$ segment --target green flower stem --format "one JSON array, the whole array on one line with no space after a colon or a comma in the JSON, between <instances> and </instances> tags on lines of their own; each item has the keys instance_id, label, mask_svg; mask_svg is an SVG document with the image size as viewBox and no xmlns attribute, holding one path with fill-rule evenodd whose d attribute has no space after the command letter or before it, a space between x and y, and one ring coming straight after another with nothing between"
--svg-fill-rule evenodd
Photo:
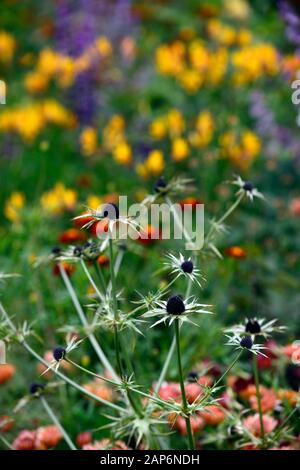
<instances>
[{"instance_id":1,"label":"green flower stem","mask_svg":"<svg viewBox=\"0 0 300 470\"><path fill-rule=\"evenodd\" d=\"M58 370L50 369L65 382L72 386L80 392L85 395L101 403L101 404L106 405L120 412L124 413L124 408L118 406L97 396L85 389L65 375ZM20 345L36 359L45 366L49 369L49 363L42 358L36 351L31 348L24 338L20 338L17 329L4 308L0 301L0 310L4 318L11 329L15 333Z\"/></svg>"},{"instance_id":2,"label":"green flower stem","mask_svg":"<svg viewBox=\"0 0 300 470\"><path fill-rule=\"evenodd\" d=\"M102 294L99 290L90 273L83 259L80 259L81 265L91 285L95 291L101 301L105 300Z\"/></svg>"},{"instance_id":3,"label":"green flower stem","mask_svg":"<svg viewBox=\"0 0 300 470\"><path fill-rule=\"evenodd\" d=\"M183 225L181 220L179 217L177 212L174 208L174 206L172 200L167 196L166 195L165 199L173 215L175 224L176 224L178 229L183 233L185 239L188 243L193 244L193 242L189 234Z\"/></svg>"},{"instance_id":4,"label":"green flower stem","mask_svg":"<svg viewBox=\"0 0 300 470\"><path fill-rule=\"evenodd\" d=\"M238 206L242 200L244 196L244 193L242 193L229 208L221 218L215 222L214 226L211 227L206 237L205 236L205 241L208 242L215 230L215 226L221 225L221 224L225 222L225 221Z\"/></svg>"},{"instance_id":5,"label":"green flower stem","mask_svg":"<svg viewBox=\"0 0 300 470\"><path fill-rule=\"evenodd\" d=\"M120 251L119 251L116 257L113 269L114 269L115 280L119 271L122 261L124 255L124 251L122 250ZM112 289L112 282L110 279L110 281L107 288L108 294L110 294Z\"/></svg>"},{"instance_id":6,"label":"green flower stem","mask_svg":"<svg viewBox=\"0 0 300 470\"><path fill-rule=\"evenodd\" d=\"M106 292L106 285L104 277L102 270L97 261L96 259L93 263L96 272L100 282L101 286L103 290L103 292Z\"/></svg>"},{"instance_id":7,"label":"green flower stem","mask_svg":"<svg viewBox=\"0 0 300 470\"><path fill-rule=\"evenodd\" d=\"M0 434L0 441L2 441L8 449L12 450L16 450L8 441L5 437Z\"/></svg>"},{"instance_id":8,"label":"green flower stem","mask_svg":"<svg viewBox=\"0 0 300 470\"><path fill-rule=\"evenodd\" d=\"M199 404L199 405L204 403L211 395L213 391L218 385L225 377L230 371L232 369L239 359L243 352L241 349L233 361L230 365L221 376L214 384L210 390L200 399Z\"/></svg>"},{"instance_id":9,"label":"green flower stem","mask_svg":"<svg viewBox=\"0 0 300 470\"><path fill-rule=\"evenodd\" d=\"M118 329L117 324L119 318L118 311L116 288L115 273L113 263L114 258L113 257L113 243L111 238L109 238L109 242L110 264L110 274L112 290L113 308L114 317L115 321L114 326L114 343L116 355L117 365L119 375L123 378L123 369L120 354L120 345Z\"/></svg>"},{"instance_id":10,"label":"green flower stem","mask_svg":"<svg viewBox=\"0 0 300 470\"><path fill-rule=\"evenodd\" d=\"M40 396L40 400L45 410L50 418L53 422L58 428L63 436L66 442L71 450L77 450L76 446L73 443L71 439L66 431L55 414L45 398L46 397Z\"/></svg>"},{"instance_id":11,"label":"green flower stem","mask_svg":"<svg viewBox=\"0 0 300 470\"><path fill-rule=\"evenodd\" d=\"M230 365L221 376L214 385L214 387L218 386L218 385L230 371L238 361L243 352L244 351L240 350L236 357Z\"/></svg>"},{"instance_id":12,"label":"green flower stem","mask_svg":"<svg viewBox=\"0 0 300 470\"><path fill-rule=\"evenodd\" d=\"M61 372L59 370L51 369L55 374L65 382L76 389L81 393L95 400L100 403L109 407L119 412L124 413L125 409L108 401L101 398L85 389ZM47 362L40 356L30 347L26 341L21 341L20 344L34 357L48 368L50 363Z\"/></svg>"},{"instance_id":13,"label":"green flower stem","mask_svg":"<svg viewBox=\"0 0 300 470\"><path fill-rule=\"evenodd\" d=\"M222 224L229 216L238 206L242 200L244 196L244 193L241 193L234 203L229 208L225 213L217 222L217 224Z\"/></svg>"},{"instance_id":14,"label":"green flower stem","mask_svg":"<svg viewBox=\"0 0 300 470\"><path fill-rule=\"evenodd\" d=\"M176 339L174 336L167 356L167 357L165 361L160 375L154 390L157 394L164 380L172 358L173 357L176 345ZM187 298L190 296L192 285L192 281L189 277L186 291L185 298ZM168 287L172 284L172 280Z\"/></svg>"},{"instance_id":15,"label":"green flower stem","mask_svg":"<svg viewBox=\"0 0 300 470\"><path fill-rule=\"evenodd\" d=\"M142 391L130 386L126 386L131 392L136 393L162 406L167 407L171 410L177 409L169 402L161 399L153 395L150 395ZM99 374L93 372L80 365L68 358L65 359L65 360L80 370L84 372L109 384L118 387L120 386L120 383L107 378Z\"/></svg>"},{"instance_id":16,"label":"green flower stem","mask_svg":"<svg viewBox=\"0 0 300 470\"><path fill-rule=\"evenodd\" d=\"M121 345L123 346L122 351L124 354L127 367L130 366L129 359L127 355L127 348L122 341L119 334L117 321L119 320L118 307L116 286L115 269L114 267L113 244L111 236L109 239L110 266L110 270L111 284L112 288L111 290L113 302L114 316L115 321L114 326L114 343L116 355L117 365L120 377L125 377L122 364L121 355ZM142 418L143 414L140 405L134 398L128 389L127 397L132 407L138 416Z\"/></svg>"},{"instance_id":17,"label":"green flower stem","mask_svg":"<svg viewBox=\"0 0 300 470\"><path fill-rule=\"evenodd\" d=\"M161 373L157 382L155 386L155 391L157 394L164 380L172 358L173 357L176 345L176 339L177 338L173 337L171 345L169 349L169 351L163 366Z\"/></svg>"},{"instance_id":18,"label":"green flower stem","mask_svg":"<svg viewBox=\"0 0 300 470\"><path fill-rule=\"evenodd\" d=\"M110 371L115 380L119 381L119 378L106 356L99 344L95 336L92 332L89 332L89 324L84 313L77 296L75 291L65 270L61 264L59 264L59 268L62 278L70 296L74 306L81 321L83 325L87 330L87 336L93 347L101 362L106 369Z\"/></svg>"},{"instance_id":19,"label":"green flower stem","mask_svg":"<svg viewBox=\"0 0 300 470\"><path fill-rule=\"evenodd\" d=\"M174 321L175 327L175 333L177 352L178 370L179 374L179 378L181 391L183 407L183 412L186 414L188 410L188 403L186 397L184 383L181 358L180 342L179 321L176 317L175 323ZM186 416L185 419L188 437L189 445L189 449L192 450L194 449L194 440L190 420L190 416Z\"/></svg>"},{"instance_id":20,"label":"green flower stem","mask_svg":"<svg viewBox=\"0 0 300 470\"><path fill-rule=\"evenodd\" d=\"M261 436L263 445L264 447L265 439L265 433L263 421L263 416L261 402L261 397L259 388L260 388L259 378L257 361L257 357L253 355L253 369L255 381L256 392L256 396L257 398L259 415L260 423Z\"/></svg>"}]
</instances>

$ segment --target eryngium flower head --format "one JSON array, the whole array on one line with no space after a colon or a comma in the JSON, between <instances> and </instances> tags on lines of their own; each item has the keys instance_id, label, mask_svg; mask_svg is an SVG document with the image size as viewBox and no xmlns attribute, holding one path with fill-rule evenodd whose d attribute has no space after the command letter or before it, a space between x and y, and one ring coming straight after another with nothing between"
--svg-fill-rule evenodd
<instances>
[{"instance_id":1,"label":"eryngium flower head","mask_svg":"<svg viewBox=\"0 0 300 470\"><path fill-rule=\"evenodd\" d=\"M233 336L225 335L228 340L227 344L225 345L232 346L236 346L236 350L241 350L246 349L255 355L260 355L266 357L267 357L263 352L262 354L262 350L269 349L258 343L254 343L252 338L251 336L244 333L243 332L243 336L238 335L234 333Z\"/></svg>"},{"instance_id":2,"label":"eryngium flower head","mask_svg":"<svg viewBox=\"0 0 300 470\"><path fill-rule=\"evenodd\" d=\"M44 389L44 385L39 383L32 383L29 388L29 391L31 395L36 395L40 394L43 390Z\"/></svg>"},{"instance_id":3,"label":"eryngium flower head","mask_svg":"<svg viewBox=\"0 0 300 470\"><path fill-rule=\"evenodd\" d=\"M192 261L190 260L185 260L181 265L181 270L182 268L183 272L190 274L193 272L194 266Z\"/></svg>"},{"instance_id":4,"label":"eryngium flower head","mask_svg":"<svg viewBox=\"0 0 300 470\"><path fill-rule=\"evenodd\" d=\"M173 315L180 315L185 312L185 307L182 296L180 295L174 295L167 301L166 308L168 314Z\"/></svg>"},{"instance_id":5,"label":"eryngium flower head","mask_svg":"<svg viewBox=\"0 0 300 470\"><path fill-rule=\"evenodd\" d=\"M274 331L278 333L283 332L286 328L282 326L277 326L274 324L278 321L275 319L267 321L263 318L255 318L253 319L246 319L245 323L235 325L229 328L225 329L225 332L238 336L241 336L246 334L256 336L254 335L259 335L267 338L271 336Z\"/></svg>"},{"instance_id":6,"label":"eryngium flower head","mask_svg":"<svg viewBox=\"0 0 300 470\"><path fill-rule=\"evenodd\" d=\"M245 327L245 331L246 333L250 333L252 335L258 334L261 332L261 328L259 323L255 318L253 319L249 319L246 323Z\"/></svg>"},{"instance_id":7,"label":"eryngium flower head","mask_svg":"<svg viewBox=\"0 0 300 470\"><path fill-rule=\"evenodd\" d=\"M42 375L46 374L49 370L52 370L57 371L58 370L62 360L65 359L68 354L69 353L74 349L78 347L78 345L84 340L78 340L77 341L76 336L72 336L71 340L70 340L65 348L60 346L56 347L53 351L53 359L50 363L48 367L42 374Z\"/></svg>"},{"instance_id":8,"label":"eryngium flower head","mask_svg":"<svg viewBox=\"0 0 300 470\"><path fill-rule=\"evenodd\" d=\"M62 347L56 347L53 351L53 355L54 359L58 362L63 359L65 358L66 354L66 349Z\"/></svg>"},{"instance_id":9,"label":"eryngium flower head","mask_svg":"<svg viewBox=\"0 0 300 470\"><path fill-rule=\"evenodd\" d=\"M252 202L255 197L262 199L264 199L264 198L263 194L258 191L251 182L247 181L243 181L243 179L239 176L237 176L235 180L231 183L239 187L239 189L237 193L238 196L242 195L246 195Z\"/></svg>"},{"instance_id":10,"label":"eryngium flower head","mask_svg":"<svg viewBox=\"0 0 300 470\"><path fill-rule=\"evenodd\" d=\"M177 257L170 253L167 256L167 260L164 264L172 269L172 274L176 274L177 277L184 276L189 280L197 283L199 287L201 287L200 280L204 278L201 274L199 269L195 267L193 262L190 258L186 258L180 253Z\"/></svg>"},{"instance_id":11,"label":"eryngium flower head","mask_svg":"<svg viewBox=\"0 0 300 470\"><path fill-rule=\"evenodd\" d=\"M250 336L244 336L241 340L240 342L240 346L243 348L250 349L252 349L253 343L253 342Z\"/></svg>"},{"instance_id":12,"label":"eryngium flower head","mask_svg":"<svg viewBox=\"0 0 300 470\"><path fill-rule=\"evenodd\" d=\"M190 316L194 314L198 314L205 313L211 314L212 312L208 310L211 306L206 304L202 304L198 303L196 298L190 297L185 299L180 295L174 295L166 301L156 300L153 303L153 305L143 316L147 318L154 317L159 317L159 320L154 323L151 327L153 327L163 322L171 325L175 319L179 319L178 320L181 326L185 322L198 326L197 324L190 320Z\"/></svg>"},{"instance_id":13,"label":"eryngium flower head","mask_svg":"<svg viewBox=\"0 0 300 470\"><path fill-rule=\"evenodd\" d=\"M164 178L163 177L159 177L155 183L154 187L154 191L157 193L166 193L167 184Z\"/></svg>"}]
</instances>

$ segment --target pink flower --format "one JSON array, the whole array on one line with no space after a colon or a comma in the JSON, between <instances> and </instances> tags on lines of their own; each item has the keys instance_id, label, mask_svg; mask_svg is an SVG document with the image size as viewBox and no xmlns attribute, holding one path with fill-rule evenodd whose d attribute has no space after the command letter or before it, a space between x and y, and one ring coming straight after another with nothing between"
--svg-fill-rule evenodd
<instances>
[{"instance_id":1,"label":"pink flower","mask_svg":"<svg viewBox=\"0 0 300 470\"><path fill-rule=\"evenodd\" d=\"M290 213L294 216L299 216L300 214L300 198L298 197L291 200L289 206Z\"/></svg>"},{"instance_id":2,"label":"pink flower","mask_svg":"<svg viewBox=\"0 0 300 470\"><path fill-rule=\"evenodd\" d=\"M219 406L215 405L211 405L206 407L203 411L199 412L199 415L204 419L207 424L212 426L216 426L223 422L225 418L225 414L223 410Z\"/></svg>"},{"instance_id":3,"label":"pink flower","mask_svg":"<svg viewBox=\"0 0 300 470\"><path fill-rule=\"evenodd\" d=\"M256 415L248 416L245 420L244 418L243 424L252 434L258 437L261 435L260 420L260 418L259 413L254 414ZM278 421L272 417L267 415L263 415L263 422L265 433L269 433L273 431L276 427L278 425Z\"/></svg>"},{"instance_id":4,"label":"pink flower","mask_svg":"<svg viewBox=\"0 0 300 470\"><path fill-rule=\"evenodd\" d=\"M46 426L38 428L36 432L36 440L35 445L36 449L48 449L54 447L59 443L62 438L62 436L60 431L57 426L53 425L48 425L50 426Z\"/></svg>"},{"instance_id":5,"label":"pink flower","mask_svg":"<svg viewBox=\"0 0 300 470\"><path fill-rule=\"evenodd\" d=\"M22 430L18 435L16 439L14 440L12 445L15 450L34 450L35 448L36 432L34 431L26 430Z\"/></svg>"},{"instance_id":6,"label":"pink flower","mask_svg":"<svg viewBox=\"0 0 300 470\"><path fill-rule=\"evenodd\" d=\"M185 420L182 416L178 416L173 423L170 419L169 422L172 428L178 430L181 435L187 435L186 421ZM205 421L200 416L196 415L191 417L190 420L192 430L195 434L205 427Z\"/></svg>"},{"instance_id":7,"label":"pink flower","mask_svg":"<svg viewBox=\"0 0 300 470\"><path fill-rule=\"evenodd\" d=\"M181 400L181 396L180 385L177 383L169 382L171 383L166 383L161 386L158 393L161 399L166 400L171 400L173 399L179 401Z\"/></svg>"},{"instance_id":8,"label":"pink flower","mask_svg":"<svg viewBox=\"0 0 300 470\"><path fill-rule=\"evenodd\" d=\"M197 383L189 383L185 384L185 390L187 401L190 403L192 403L198 400L199 400L200 396L203 394L201 386Z\"/></svg>"},{"instance_id":9,"label":"pink flower","mask_svg":"<svg viewBox=\"0 0 300 470\"><path fill-rule=\"evenodd\" d=\"M79 433L76 438L76 442L78 446L83 448L83 446L90 444L92 440L92 435L90 432L86 431L85 432Z\"/></svg>"}]
</instances>

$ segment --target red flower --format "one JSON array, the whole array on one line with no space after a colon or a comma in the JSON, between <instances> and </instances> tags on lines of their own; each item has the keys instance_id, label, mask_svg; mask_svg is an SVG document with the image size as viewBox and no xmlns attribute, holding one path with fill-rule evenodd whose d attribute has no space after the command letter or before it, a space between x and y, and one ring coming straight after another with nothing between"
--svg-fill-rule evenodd
<instances>
[{"instance_id":1,"label":"red flower","mask_svg":"<svg viewBox=\"0 0 300 470\"><path fill-rule=\"evenodd\" d=\"M74 273L76 269L75 266L67 262L63 262L62 265L65 271L69 277ZM53 266L53 274L54 276L58 276L60 275L60 271L58 263Z\"/></svg>"},{"instance_id":2,"label":"red flower","mask_svg":"<svg viewBox=\"0 0 300 470\"><path fill-rule=\"evenodd\" d=\"M15 372L15 366L11 364L3 364L1 365L0 366L0 384L3 384L9 381L13 376Z\"/></svg>"},{"instance_id":3,"label":"red flower","mask_svg":"<svg viewBox=\"0 0 300 470\"><path fill-rule=\"evenodd\" d=\"M76 442L79 447L82 447L86 445L91 443L92 441L92 435L90 432L86 431L85 432L79 433L76 438Z\"/></svg>"},{"instance_id":4,"label":"red flower","mask_svg":"<svg viewBox=\"0 0 300 470\"><path fill-rule=\"evenodd\" d=\"M79 242L83 242L87 239L85 233L80 230L76 228L71 228L66 230L60 235L59 240L60 243L66 243L66 244Z\"/></svg>"},{"instance_id":5,"label":"red flower","mask_svg":"<svg viewBox=\"0 0 300 470\"><path fill-rule=\"evenodd\" d=\"M226 256L238 259L242 259L246 258L247 254L245 250L239 246L233 246L225 248L224 252Z\"/></svg>"},{"instance_id":6,"label":"red flower","mask_svg":"<svg viewBox=\"0 0 300 470\"><path fill-rule=\"evenodd\" d=\"M109 265L109 257L108 257L105 255L100 255L97 260L97 262L100 266L105 267Z\"/></svg>"},{"instance_id":7,"label":"red flower","mask_svg":"<svg viewBox=\"0 0 300 470\"><path fill-rule=\"evenodd\" d=\"M187 208L183 206L188 205L192 206L192 208L194 208L199 204L203 204L203 201L199 200L201 199L197 199L194 197L187 197L183 199L179 202L181 208L185 209L183 208L187 209Z\"/></svg>"},{"instance_id":8,"label":"red flower","mask_svg":"<svg viewBox=\"0 0 300 470\"><path fill-rule=\"evenodd\" d=\"M273 360L277 358L277 356L274 352L274 351L277 346L276 342L274 340L270 340L265 343L265 347L269 349L264 350L264 354L268 357L260 356L262 355L257 355L257 360L258 368L261 369L268 369L272 366Z\"/></svg>"},{"instance_id":9,"label":"red flower","mask_svg":"<svg viewBox=\"0 0 300 470\"><path fill-rule=\"evenodd\" d=\"M137 239L138 242L146 246L151 244L156 240L160 239L161 234L160 233L159 229L158 229L154 227L149 224L146 228L141 231L139 236Z\"/></svg>"},{"instance_id":10,"label":"red flower","mask_svg":"<svg viewBox=\"0 0 300 470\"><path fill-rule=\"evenodd\" d=\"M13 426L14 421L13 420L13 419L6 415L2 415L1 417L0 415L0 432L7 432L11 430Z\"/></svg>"}]
</instances>

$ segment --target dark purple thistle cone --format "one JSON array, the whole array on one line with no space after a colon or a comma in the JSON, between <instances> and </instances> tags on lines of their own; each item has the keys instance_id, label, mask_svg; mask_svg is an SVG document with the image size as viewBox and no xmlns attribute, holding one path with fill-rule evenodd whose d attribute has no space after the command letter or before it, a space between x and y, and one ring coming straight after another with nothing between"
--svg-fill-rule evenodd
<instances>
[{"instance_id":1,"label":"dark purple thistle cone","mask_svg":"<svg viewBox=\"0 0 300 470\"><path fill-rule=\"evenodd\" d=\"M185 307L184 302L181 295L174 295L176 296L172 296L168 301L166 307L167 313L171 315L180 315L185 312Z\"/></svg>"},{"instance_id":2,"label":"dark purple thistle cone","mask_svg":"<svg viewBox=\"0 0 300 470\"><path fill-rule=\"evenodd\" d=\"M34 395L43 391L44 387L44 385L39 383L32 383L29 388L29 393L32 395Z\"/></svg>"},{"instance_id":3,"label":"dark purple thistle cone","mask_svg":"<svg viewBox=\"0 0 300 470\"><path fill-rule=\"evenodd\" d=\"M193 262L189 260L185 260L181 265L181 268L183 272L190 274L193 272L194 267Z\"/></svg>"},{"instance_id":4,"label":"dark purple thistle cone","mask_svg":"<svg viewBox=\"0 0 300 470\"><path fill-rule=\"evenodd\" d=\"M246 336L242 338L240 342L240 346L247 349L251 349L253 345L253 342L250 336Z\"/></svg>"},{"instance_id":5,"label":"dark purple thistle cone","mask_svg":"<svg viewBox=\"0 0 300 470\"><path fill-rule=\"evenodd\" d=\"M261 332L261 328L259 322L255 319L249 319L246 324L245 327L245 332L247 333L254 334L258 334Z\"/></svg>"},{"instance_id":6,"label":"dark purple thistle cone","mask_svg":"<svg viewBox=\"0 0 300 470\"><path fill-rule=\"evenodd\" d=\"M54 359L58 362L63 359L65 358L66 352L65 348L61 347L56 347L53 351L53 355Z\"/></svg>"}]
</instances>

